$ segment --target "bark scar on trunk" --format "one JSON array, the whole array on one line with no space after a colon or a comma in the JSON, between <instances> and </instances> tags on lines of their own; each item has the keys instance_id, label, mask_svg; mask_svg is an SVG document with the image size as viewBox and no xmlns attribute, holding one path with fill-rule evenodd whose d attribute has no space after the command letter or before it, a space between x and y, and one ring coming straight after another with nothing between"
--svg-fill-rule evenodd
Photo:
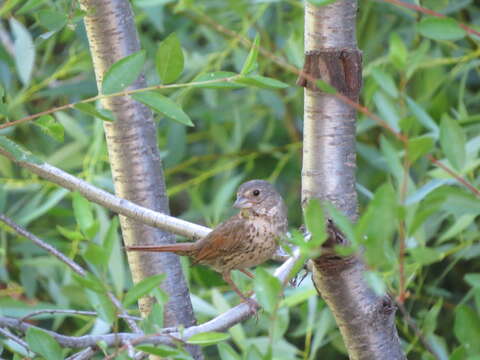
<instances>
[{"instance_id":1,"label":"bark scar on trunk","mask_svg":"<svg viewBox=\"0 0 480 360\"><path fill-rule=\"evenodd\" d=\"M342 94L348 97L353 101L357 101L362 84L362 56L360 51L356 49L343 49L341 50L318 50L306 52L304 64L302 72L297 80L297 85L301 86L313 91L320 91L315 83L314 79L320 79L328 83L337 89Z\"/></svg>"}]
</instances>

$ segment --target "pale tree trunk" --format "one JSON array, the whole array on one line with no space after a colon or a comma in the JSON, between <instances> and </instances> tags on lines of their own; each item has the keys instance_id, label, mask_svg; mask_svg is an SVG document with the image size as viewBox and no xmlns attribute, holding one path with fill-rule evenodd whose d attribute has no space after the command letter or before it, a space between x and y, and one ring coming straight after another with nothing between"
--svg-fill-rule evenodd
<instances>
[{"instance_id":1,"label":"pale tree trunk","mask_svg":"<svg viewBox=\"0 0 480 360\"><path fill-rule=\"evenodd\" d=\"M104 100L102 106L113 111L117 120L113 123L105 122L105 130L116 195L145 207L168 214L169 208L162 168L156 138L156 130L151 111L143 105L134 101L128 95ZM98 86L100 89L104 73L113 63L126 56L139 50L140 46L130 3L126 0L81 0L81 5L87 14L84 18ZM129 252L128 260L133 279L135 283L149 276L165 272L166 278L161 287L169 294L169 302L165 305L164 327L181 325L187 327L194 324L195 320L187 286L182 273L178 256L170 253ZM129 246L143 244L164 244L173 242L173 236L167 232L143 224L120 215L122 233L125 245ZM143 316L148 313L154 300L150 298L144 298L138 303ZM136 88L146 87L146 83L143 74L131 87ZM202 357L199 349L191 346L189 350L197 359Z\"/></svg>"},{"instance_id":2,"label":"pale tree trunk","mask_svg":"<svg viewBox=\"0 0 480 360\"><path fill-rule=\"evenodd\" d=\"M357 0L339 0L329 5L319 8L305 1L305 62L304 71L307 75L299 79L299 84L305 86L304 101L304 137L302 183L302 203L313 197L332 203L352 220L357 219L357 200L355 188L355 169L356 165L355 148L355 110L334 96L320 91L311 78L320 78L332 85L342 94L357 102L361 85L361 54L356 46L355 27ZM388 360L405 359L395 326L395 306L390 296L377 296L364 280L365 266L359 256L343 257L335 256L332 250L327 249L326 254L314 261L313 280L317 289L332 311L341 332L351 359L374 360ZM335 245L335 236L328 242L327 247Z\"/></svg>"}]
</instances>

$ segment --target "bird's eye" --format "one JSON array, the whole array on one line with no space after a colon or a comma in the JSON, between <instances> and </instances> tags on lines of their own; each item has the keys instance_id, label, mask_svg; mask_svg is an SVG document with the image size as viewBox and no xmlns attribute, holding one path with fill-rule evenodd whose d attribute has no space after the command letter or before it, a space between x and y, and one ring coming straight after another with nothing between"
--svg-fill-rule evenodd
<instances>
[{"instance_id":1,"label":"bird's eye","mask_svg":"<svg viewBox=\"0 0 480 360\"><path fill-rule=\"evenodd\" d=\"M257 189L254 189L256 190L252 190L254 191L252 192L254 196L258 196L260 193L261 192Z\"/></svg>"}]
</instances>

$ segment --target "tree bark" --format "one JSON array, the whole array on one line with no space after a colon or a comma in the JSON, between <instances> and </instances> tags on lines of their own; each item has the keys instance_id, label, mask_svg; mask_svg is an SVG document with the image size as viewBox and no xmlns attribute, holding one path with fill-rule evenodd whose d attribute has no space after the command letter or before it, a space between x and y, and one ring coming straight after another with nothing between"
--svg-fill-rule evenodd
<instances>
[{"instance_id":1,"label":"tree bark","mask_svg":"<svg viewBox=\"0 0 480 360\"><path fill-rule=\"evenodd\" d=\"M355 169L356 165L355 146L355 110L333 95L325 93L319 90L312 78L321 79L334 86L338 92L357 102L361 85L361 54L356 45L355 26L357 7L357 0L339 0L331 4L319 8L305 1L305 55L304 76L300 77L298 83L305 87L304 96L304 137L302 183L302 203L313 197L330 202L345 214L353 221L357 219L357 198L355 188ZM394 323L395 319L395 306L390 296L378 296L367 284L364 277L365 267L360 256L341 257L334 254L333 245L342 244L343 236L330 236L326 252L313 262L313 281L319 293L330 307L339 327L351 359L366 360L405 359Z\"/></svg>"},{"instance_id":2,"label":"tree bark","mask_svg":"<svg viewBox=\"0 0 480 360\"><path fill-rule=\"evenodd\" d=\"M116 195L153 210L169 214L169 208L162 168L156 138L156 129L151 111L145 106L135 101L128 95L104 100L102 105L113 112L116 118L115 122L105 122L106 137ZM87 14L84 18L97 81L97 88L101 88L103 75L114 62L140 49L131 6L127 0L81 0L81 4ZM169 294L169 300L165 307L164 326L177 326L181 324L186 327L194 325L195 320L187 286L181 270L179 259L176 255L169 253L157 253L129 252L128 260L134 283L154 274L165 273L167 277L161 287ZM174 242L173 236L165 231L145 225L123 216L119 216L125 245L165 244ZM138 303L143 316L148 314L153 303L153 298L144 297ZM136 88L146 87L143 73L131 87ZM195 358L203 358L198 347L189 347L190 351Z\"/></svg>"}]
</instances>

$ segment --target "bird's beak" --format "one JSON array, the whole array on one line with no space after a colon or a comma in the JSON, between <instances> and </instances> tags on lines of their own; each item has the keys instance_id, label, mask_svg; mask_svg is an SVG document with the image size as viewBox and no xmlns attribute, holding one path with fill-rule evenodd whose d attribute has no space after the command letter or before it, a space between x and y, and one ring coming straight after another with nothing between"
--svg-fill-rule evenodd
<instances>
[{"instance_id":1,"label":"bird's beak","mask_svg":"<svg viewBox=\"0 0 480 360\"><path fill-rule=\"evenodd\" d=\"M234 203L233 206L235 208L242 209L251 207L251 204L248 199L247 199L243 197L238 197Z\"/></svg>"}]
</instances>

